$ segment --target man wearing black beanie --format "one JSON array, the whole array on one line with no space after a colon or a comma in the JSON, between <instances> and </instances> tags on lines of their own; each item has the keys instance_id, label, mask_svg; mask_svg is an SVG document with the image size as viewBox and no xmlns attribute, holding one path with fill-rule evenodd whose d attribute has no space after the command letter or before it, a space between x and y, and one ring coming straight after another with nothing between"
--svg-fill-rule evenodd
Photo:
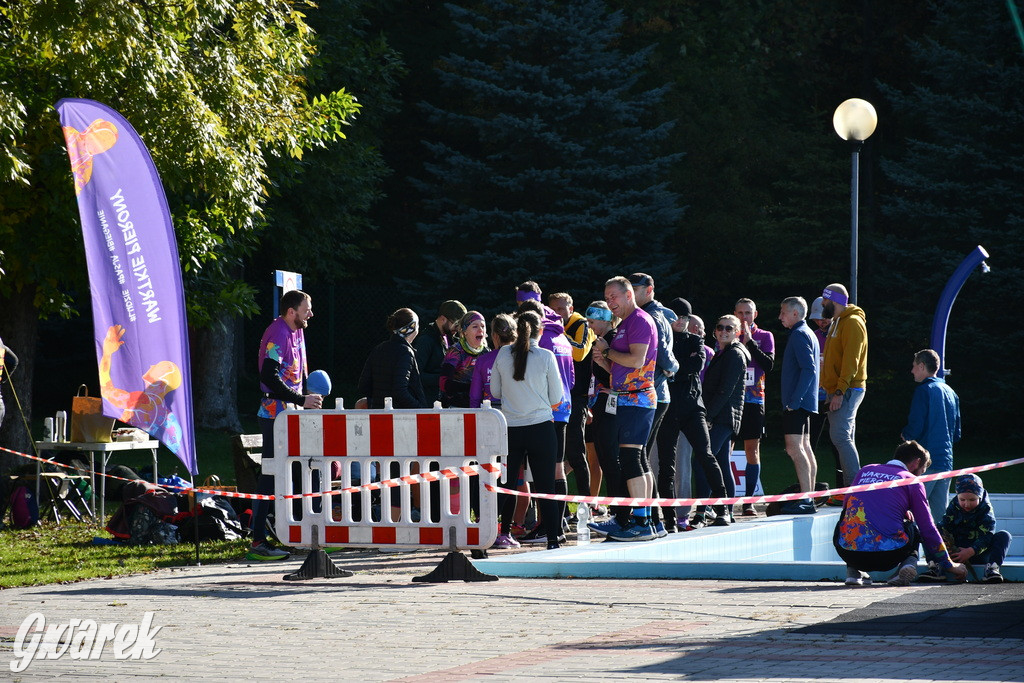
<instances>
[{"instance_id":1,"label":"man wearing black beanie","mask_svg":"<svg viewBox=\"0 0 1024 683\"><path fill-rule=\"evenodd\" d=\"M687 300L676 297L667 306L679 317L672 324L674 335L674 349L679 368L669 385L671 401L658 436L659 475L664 472L666 476L659 476L658 489L662 496L672 496L675 490L675 464L678 436L681 431L693 448L693 456L704 472L714 497L726 497L726 489L724 476L711 450L705 407L703 403L700 376L706 360L706 352L702 338L687 331L692 308ZM667 507L662 509L667 530L671 525L686 530L686 521L676 522L674 508ZM716 525L728 525L724 506L716 506ZM707 522L701 506L694 518L694 526L704 526Z\"/></svg>"}]
</instances>

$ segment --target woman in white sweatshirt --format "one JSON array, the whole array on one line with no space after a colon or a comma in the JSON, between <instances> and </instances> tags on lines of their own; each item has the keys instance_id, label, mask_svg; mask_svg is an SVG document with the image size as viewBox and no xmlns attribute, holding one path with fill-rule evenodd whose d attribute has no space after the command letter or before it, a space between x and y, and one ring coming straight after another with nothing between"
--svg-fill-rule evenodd
<instances>
[{"instance_id":1,"label":"woman in white sweatshirt","mask_svg":"<svg viewBox=\"0 0 1024 683\"><path fill-rule=\"evenodd\" d=\"M525 462L529 464L533 479L532 489L539 493L554 493L554 474L557 443L551 408L562 400L563 391L561 379L554 354L550 351L539 347L538 342L542 330L540 317L530 311L518 315L516 342L501 348L495 360L491 375L490 393L501 402L501 409L509 425L507 473L518 473ZM520 545L510 535L514 504L513 496L503 493L499 498L501 529L494 547L507 548ZM540 499L541 517L558 520L558 503L553 500ZM547 549L559 548L559 525L547 525Z\"/></svg>"}]
</instances>

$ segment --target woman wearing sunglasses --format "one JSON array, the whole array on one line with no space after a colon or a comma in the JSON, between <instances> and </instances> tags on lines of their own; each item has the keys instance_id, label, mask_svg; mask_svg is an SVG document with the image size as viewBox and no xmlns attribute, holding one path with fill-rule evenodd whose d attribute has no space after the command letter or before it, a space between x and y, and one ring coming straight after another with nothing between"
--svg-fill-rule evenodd
<instances>
[{"instance_id":1,"label":"woman wearing sunglasses","mask_svg":"<svg viewBox=\"0 0 1024 683\"><path fill-rule=\"evenodd\" d=\"M708 366L703 383L703 393L710 430L711 449L723 473L732 473L729 464L733 435L739 431L742 418L744 390L744 376L746 367L750 360L750 354L739 341L741 328L739 319L732 315L725 315L718 319L714 332L718 347ZM735 483L731 474L726 474L725 479L728 496L735 497ZM701 520L695 518L693 526L700 526ZM726 507L731 522L731 505Z\"/></svg>"}]
</instances>

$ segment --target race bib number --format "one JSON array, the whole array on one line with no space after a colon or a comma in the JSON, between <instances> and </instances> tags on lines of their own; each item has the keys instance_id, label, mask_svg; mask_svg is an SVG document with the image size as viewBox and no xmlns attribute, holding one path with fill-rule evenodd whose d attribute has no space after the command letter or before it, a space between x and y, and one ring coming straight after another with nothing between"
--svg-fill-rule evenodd
<instances>
[{"instance_id":1,"label":"race bib number","mask_svg":"<svg viewBox=\"0 0 1024 683\"><path fill-rule=\"evenodd\" d=\"M608 395L608 399L606 405L605 411L609 414L615 415L617 411L617 395L613 393Z\"/></svg>"},{"instance_id":2,"label":"race bib number","mask_svg":"<svg viewBox=\"0 0 1024 683\"><path fill-rule=\"evenodd\" d=\"M755 370L751 367L747 367L745 372L744 386L753 386L755 383Z\"/></svg>"}]
</instances>

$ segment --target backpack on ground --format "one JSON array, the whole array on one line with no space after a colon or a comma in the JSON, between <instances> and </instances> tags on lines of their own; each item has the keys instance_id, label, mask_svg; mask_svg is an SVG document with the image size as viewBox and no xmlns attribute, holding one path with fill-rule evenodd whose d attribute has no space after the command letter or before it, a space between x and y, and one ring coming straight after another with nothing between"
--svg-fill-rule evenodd
<instances>
[{"instance_id":1,"label":"backpack on ground","mask_svg":"<svg viewBox=\"0 0 1024 683\"><path fill-rule=\"evenodd\" d=\"M16 483L12 489L8 501L12 528L21 529L31 528L39 523L39 508L35 493L30 487L23 484Z\"/></svg>"}]
</instances>

